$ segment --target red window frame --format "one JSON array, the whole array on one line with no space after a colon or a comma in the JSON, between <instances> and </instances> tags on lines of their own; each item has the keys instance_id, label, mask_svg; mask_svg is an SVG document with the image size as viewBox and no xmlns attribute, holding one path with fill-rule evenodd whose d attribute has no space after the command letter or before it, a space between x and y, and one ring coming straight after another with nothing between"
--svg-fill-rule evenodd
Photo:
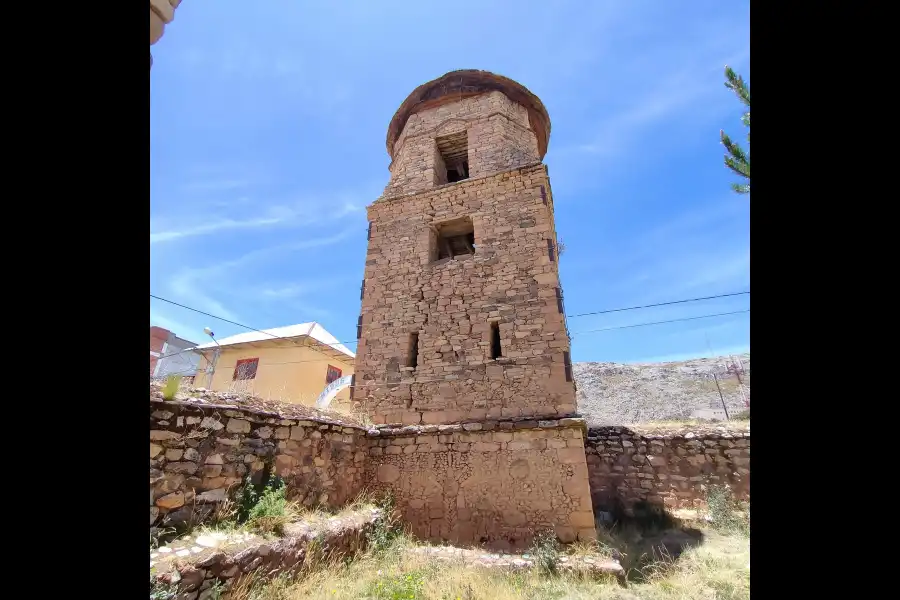
<instances>
[{"instance_id":1,"label":"red window frame","mask_svg":"<svg viewBox=\"0 0 900 600\"><path fill-rule=\"evenodd\" d=\"M330 384L334 381L341 378L342 374L342 369L338 368L331 365L328 365L326 373L326 385Z\"/></svg>"},{"instance_id":2,"label":"red window frame","mask_svg":"<svg viewBox=\"0 0 900 600\"><path fill-rule=\"evenodd\" d=\"M233 381L242 380L251 380L255 378L257 372L259 359L257 358L249 358L247 359L241 359L236 362L233 374Z\"/></svg>"}]
</instances>

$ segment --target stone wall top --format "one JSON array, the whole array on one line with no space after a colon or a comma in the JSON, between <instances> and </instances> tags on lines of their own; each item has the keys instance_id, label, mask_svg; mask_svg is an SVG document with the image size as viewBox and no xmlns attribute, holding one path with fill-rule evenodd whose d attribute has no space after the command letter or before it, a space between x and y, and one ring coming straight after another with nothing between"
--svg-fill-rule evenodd
<instances>
[{"instance_id":1,"label":"stone wall top","mask_svg":"<svg viewBox=\"0 0 900 600\"><path fill-rule=\"evenodd\" d=\"M303 405L278 402L247 395L211 391L204 388L190 389L185 397L177 397L173 400L165 400L162 395L161 386L154 382L150 388L150 402L154 409L170 410L174 407L180 410L198 413L213 411L230 411L240 413L245 416L261 419L309 421L313 423L335 425L363 430L367 429L361 422L345 415L328 411L323 411Z\"/></svg>"},{"instance_id":2,"label":"stone wall top","mask_svg":"<svg viewBox=\"0 0 900 600\"><path fill-rule=\"evenodd\" d=\"M629 426L588 426L588 437L631 435L649 439L677 439L681 438L689 440L694 438L711 439L750 439L750 428L749 423L730 424L695 424L687 423L681 424L673 423L661 425L648 424Z\"/></svg>"},{"instance_id":3,"label":"stone wall top","mask_svg":"<svg viewBox=\"0 0 900 600\"><path fill-rule=\"evenodd\" d=\"M371 437L408 436L435 433L444 434L465 431L519 430L563 428L571 427L587 430L586 421L581 417L566 417L557 419L538 420L524 417L505 419L492 419L444 425L408 425L394 424L378 425L369 429L367 435Z\"/></svg>"},{"instance_id":4,"label":"stone wall top","mask_svg":"<svg viewBox=\"0 0 900 600\"><path fill-rule=\"evenodd\" d=\"M550 132L550 120L546 109L540 99L516 81L487 71L477 70L458 70L447 73L436 79L419 86L407 97L395 114L390 123L387 136L387 150L392 159L394 158L394 146L410 115L427 108L431 108L447 102L457 101L462 98L497 90L527 109L530 123L537 138L540 157L543 158L547 150Z\"/></svg>"}]
</instances>

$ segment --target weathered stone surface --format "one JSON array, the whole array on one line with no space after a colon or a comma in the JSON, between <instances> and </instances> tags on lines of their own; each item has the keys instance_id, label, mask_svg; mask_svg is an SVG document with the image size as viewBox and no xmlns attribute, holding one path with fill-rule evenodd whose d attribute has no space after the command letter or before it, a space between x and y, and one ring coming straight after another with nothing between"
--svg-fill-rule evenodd
<instances>
[{"instance_id":1,"label":"weathered stone surface","mask_svg":"<svg viewBox=\"0 0 900 600\"><path fill-rule=\"evenodd\" d=\"M196 498L197 502L208 503L223 502L227 497L227 490L223 488L211 490L199 494Z\"/></svg>"},{"instance_id":2,"label":"weathered stone surface","mask_svg":"<svg viewBox=\"0 0 900 600\"><path fill-rule=\"evenodd\" d=\"M154 402L151 396L151 430L164 432L154 444L158 447L155 461L151 460L151 492L156 500L178 492L184 496L180 506L173 495L158 503L151 501L168 526L180 523L201 523L213 507L241 485L246 475L253 474L258 480L268 463L286 480L291 498L310 498L334 509L344 505L362 490L363 480L367 445L364 428L334 421L280 419L278 414L262 415L259 411L235 406L214 407L186 402ZM169 420L183 422L183 432L172 436L158 424L164 412L170 414ZM273 435L282 428L293 431L295 440L283 434ZM264 421L280 427L252 425Z\"/></svg>"},{"instance_id":3,"label":"weathered stone surface","mask_svg":"<svg viewBox=\"0 0 900 600\"><path fill-rule=\"evenodd\" d=\"M231 433L250 433L251 427L250 422L240 419L232 418L228 420L226 428L227 431Z\"/></svg>"},{"instance_id":4,"label":"weathered stone surface","mask_svg":"<svg viewBox=\"0 0 900 600\"><path fill-rule=\"evenodd\" d=\"M198 469L198 464L191 462L174 462L166 464L166 470L173 473L182 474L194 474Z\"/></svg>"},{"instance_id":5,"label":"weathered stone surface","mask_svg":"<svg viewBox=\"0 0 900 600\"><path fill-rule=\"evenodd\" d=\"M221 421L208 417L204 417L200 423L200 427L204 429L210 429L214 431L219 431L225 427Z\"/></svg>"},{"instance_id":6,"label":"weathered stone surface","mask_svg":"<svg viewBox=\"0 0 900 600\"><path fill-rule=\"evenodd\" d=\"M171 510L183 506L185 502L185 494L179 491L171 493L156 499L156 505L161 508L168 510Z\"/></svg>"},{"instance_id":7,"label":"weathered stone surface","mask_svg":"<svg viewBox=\"0 0 900 600\"><path fill-rule=\"evenodd\" d=\"M575 411L575 387L567 372L569 342L559 299L552 195L545 166L540 164L540 125L529 120L529 110L495 86L475 95L443 97L437 87L429 104L408 110L392 148L391 178L383 196L367 208L371 225L365 271L361 335L357 351L355 400L378 422L428 425L461 422L471 431L481 430L485 418L525 416L552 418ZM442 236L471 234L468 254L461 245L455 257L442 258ZM468 179L448 184L448 172L455 167L445 160L468 160ZM460 72L459 77L483 77L496 82L503 78L484 72ZM409 363L411 334L416 334L417 360L414 368ZM492 351L494 331L499 338L502 356L494 358ZM458 159L442 154L448 143L458 149Z\"/></svg>"},{"instance_id":8,"label":"weathered stone surface","mask_svg":"<svg viewBox=\"0 0 900 600\"><path fill-rule=\"evenodd\" d=\"M730 431L723 433L723 426L701 426L694 428L675 428L638 431L622 426L593 427L588 430L585 446L591 493L595 511L611 512L623 508L627 513L640 503L671 510L703 508L705 503L709 484L728 486L738 500L750 499L749 470L741 466L741 461L749 459L749 431Z\"/></svg>"},{"instance_id":9,"label":"weathered stone surface","mask_svg":"<svg viewBox=\"0 0 900 600\"><path fill-rule=\"evenodd\" d=\"M532 532L549 527L558 528L573 541L586 536L581 530L593 527L590 492L582 445L580 464L563 465L559 462L556 450L548 448L546 441L572 442L576 446L564 448L575 452L582 439L566 436L573 431L572 427L538 428L513 431L466 431L462 428L426 433L420 430L414 439L398 430L396 434L386 435L390 428L381 428L379 436L369 438L382 452L369 454L366 467L367 479L376 491L392 491L404 521L417 537L463 544L483 544L501 550L528 548L532 542ZM528 447L517 447L511 439L517 435L530 435L534 439L517 442ZM473 527L473 509L477 510L479 527ZM447 513L445 506L456 506L455 512Z\"/></svg>"},{"instance_id":10,"label":"weathered stone surface","mask_svg":"<svg viewBox=\"0 0 900 600\"><path fill-rule=\"evenodd\" d=\"M273 542L248 533L212 538L198 537L194 546L192 539L179 540L170 545L151 552L152 579L166 585L177 584L178 597L200 594L217 587L227 590L235 578L256 571L269 576L276 576L285 572L296 573L314 553L308 553L307 549L313 541L318 548L327 548L330 557L338 561L365 549L371 531L381 515L379 510L361 509L337 520L290 524L285 527L285 535L281 540Z\"/></svg>"},{"instance_id":11,"label":"weathered stone surface","mask_svg":"<svg viewBox=\"0 0 900 600\"><path fill-rule=\"evenodd\" d=\"M377 472L377 478L379 482L387 483L391 483L400 478L400 471L398 467L392 464L383 464L378 467Z\"/></svg>"}]
</instances>

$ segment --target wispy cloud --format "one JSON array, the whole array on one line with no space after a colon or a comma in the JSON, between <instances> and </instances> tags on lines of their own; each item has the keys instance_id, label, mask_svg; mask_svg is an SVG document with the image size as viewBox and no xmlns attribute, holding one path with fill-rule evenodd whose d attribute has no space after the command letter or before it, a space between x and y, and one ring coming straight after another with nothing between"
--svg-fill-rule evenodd
<instances>
[{"instance_id":1,"label":"wispy cloud","mask_svg":"<svg viewBox=\"0 0 900 600\"><path fill-rule=\"evenodd\" d=\"M259 218L241 221L224 219L209 223L190 226L180 229L174 229L150 233L150 244L177 240L183 238L211 234L227 230L263 227L283 223L286 219L277 217Z\"/></svg>"},{"instance_id":2,"label":"wispy cloud","mask_svg":"<svg viewBox=\"0 0 900 600\"><path fill-rule=\"evenodd\" d=\"M151 222L150 244L168 242L190 237L209 235L229 230L262 228L276 226L310 227L319 224L326 220L333 221L361 213L363 209L360 205L346 201L336 210L324 211L322 205L300 204L293 206L271 206L262 211L265 216L241 220L226 218L213 218L208 222L202 222L201 217L195 216L186 218L194 223L180 226L172 224L167 228L153 232L155 223Z\"/></svg>"},{"instance_id":3,"label":"wispy cloud","mask_svg":"<svg viewBox=\"0 0 900 600\"><path fill-rule=\"evenodd\" d=\"M721 72L725 62L737 63L740 57L732 55L728 57L722 56L720 60L709 60L707 64L680 69L660 80L648 91L636 94L630 98L628 104L617 110L613 109L603 115L594 125L587 128L590 132L590 140L556 150L560 154L583 153L603 157L619 157L636 146L639 141L650 132L653 126L678 116L682 120L686 118L713 118L718 111L727 110L731 99L723 93ZM714 70L709 67L709 63L717 64Z\"/></svg>"},{"instance_id":4,"label":"wispy cloud","mask_svg":"<svg viewBox=\"0 0 900 600\"><path fill-rule=\"evenodd\" d=\"M335 285L334 279L326 279L318 284L314 282L296 283L282 287L275 287L270 284L253 281L251 266L256 262L258 271L265 272L260 266L265 264L267 260L277 257L283 261L291 253L338 244L359 232L353 229L346 229L337 234L267 247L248 252L236 258L199 268L193 267L183 268L168 280L168 288L174 298L190 306L233 321L242 322L238 313L231 308L232 304L251 306L265 300L293 300L312 293L318 288L324 289ZM305 303L304 308L309 312L325 312Z\"/></svg>"}]
</instances>

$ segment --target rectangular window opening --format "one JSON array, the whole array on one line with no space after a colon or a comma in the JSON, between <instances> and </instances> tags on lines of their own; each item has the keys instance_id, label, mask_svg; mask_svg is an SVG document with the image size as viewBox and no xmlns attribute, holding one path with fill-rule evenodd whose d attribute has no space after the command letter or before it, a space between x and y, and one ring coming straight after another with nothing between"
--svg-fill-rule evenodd
<instances>
[{"instance_id":1,"label":"rectangular window opening","mask_svg":"<svg viewBox=\"0 0 900 600\"><path fill-rule=\"evenodd\" d=\"M433 229L432 260L438 260L466 255L475 254L475 244L474 227L470 217L463 218L438 224Z\"/></svg>"},{"instance_id":2,"label":"rectangular window opening","mask_svg":"<svg viewBox=\"0 0 900 600\"><path fill-rule=\"evenodd\" d=\"M257 358L251 358L247 359L242 359L237 361L234 370L233 377L233 381L244 380L251 380L255 378L257 372L259 359Z\"/></svg>"},{"instance_id":3,"label":"rectangular window opening","mask_svg":"<svg viewBox=\"0 0 900 600\"><path fill-rule=\"evenodd\" d=\"M419 344L419 334L416 332L410 333L407 357L407 366L416 369L418 364Z\"/></svg>"},{"instance_id":4,"label":"rectangular window opening","mask_svg":"<svg viewBox=\"0 0 900 600\"><path fill-rule=\"evenodd\" d=\"M552 240L548 238L547 241L548 254L550 262L555 262L556 258L555 253L555 249L554 244Z\"/></svg>"},{"instance_id":5,"label":"rectangular window opening","mask_svg":"<svg viewBox=\"0 0 900 600\"><path fill-rule=\"evenodd\" d=\"M502 357L501 339L500 335L499 324L498 322L491 322L491 358L495 360Z\"/></svg>"},{"instance_id":6,"label":"rectangular window opening","mask_svg":"<svg viewBox=\"0 0 900 600\"><path fill-rule=\"evenodd\" d=\"M439 185L461 181L469 178L468 147L467 132L463 131L453 134L435 138L438 153L442 163L442 168L437 168L436 183Z\"/></svg>"},{"instance_id":7,"label":"rectangular window opening","mask_svg":"<svg viewBox=\"0 0 900 600\"><path fill-rule=\"evenodd\" d=\"M569 382L573 381L572 366L569 352L564 352L564 361L566 381Z\"/></svg>"},{"instance_id":8,"label":"rectangular window opening","mask_svg":"<svg viewBox=\"0 0 900 600\"><path fill-rule=\"evenodd\" d=\"M334 381L341 378L342 374L342 370L334 366L328 365L326 375L326 385L330 384Z\"/></svg>"}]
</instances>

